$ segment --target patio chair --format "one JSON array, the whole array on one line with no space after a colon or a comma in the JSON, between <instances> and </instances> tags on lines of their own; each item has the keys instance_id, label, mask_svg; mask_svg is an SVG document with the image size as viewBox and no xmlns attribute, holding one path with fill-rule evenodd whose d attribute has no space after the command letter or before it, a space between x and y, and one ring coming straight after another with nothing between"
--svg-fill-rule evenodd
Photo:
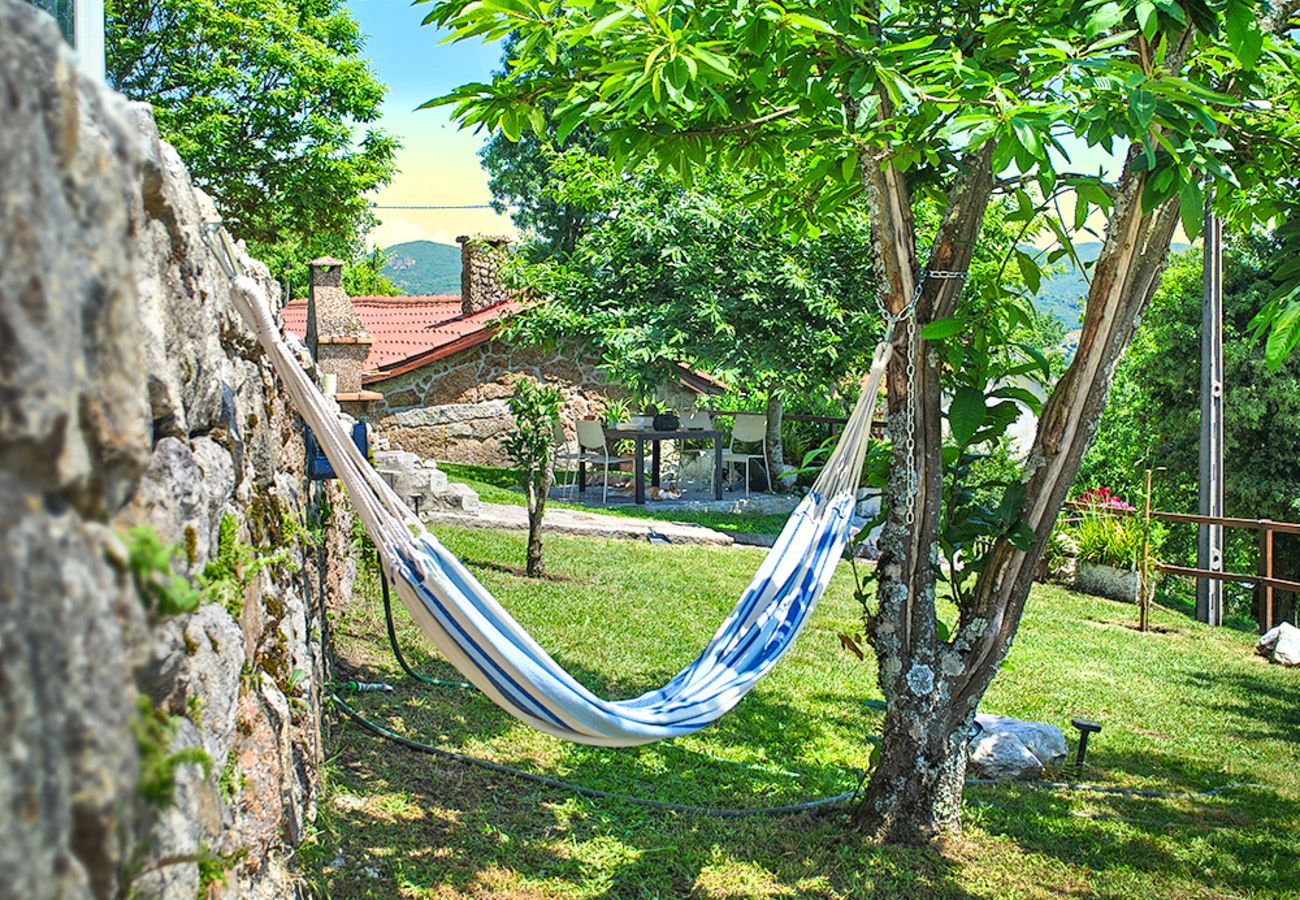
<instances>
[{"instance_id":1,"label":"patio chair","mask_svg":"<svg viewBox=\"0 0 1300 900\"><path fill-rule=\"evenodd\" d=\"M714 468L712 462L713 442L710 438L707 447L697 445L693 446L691 441L683 440L680 444L679 455L680 461L679 466L684 466L688 460L699 460L707 456L710 461L707 467L709 488L713 488ZM681 417L681 429L686 430L712 430L714 426L708 413L702 410L690 410Z\"/></svg>"},{"instance_id":2,"label":"patio chair","mask_svg":"<svg viewBox=\"0 0 1300 900\"><path fill-rule=\"evenodd\" d=\"M577 423L578 461L589 465L598 465L604 468L602 503L607 502L609 474L611 466L633 461L631 457L627 457L612 455L609 451L604 429L599 420L579 419Z\"/></svg>"},{"instance_id":3,"label":"patio chair","mask_svg":"<svg viewBox=\"0 0 1300 900\"><path fill-rule=\"evenodd\" d=\"M752 460L757 459L766 463L766 441L767 423L765 414L748 414L742 413L735 416L728 448L723 451L723 462L728 468L732 465L744 464L745 472L745 493L748 498L750 491L750 468ZM742 449L738 449L736 445L752 445L759 444L759 452L747 452Z\"/></svg>"},{"instance_id":4,"label":"patio chair","mask_svg":"<svg viewBox=\"0 0 1300 900\"><path fill-rule=\"evenodd\" d=\"M553 432L553 444L555 448L553 469L554 469L557 494L562 497L567 489L571 497L576 490L577 484L577 462L580 457L579 451L570 442L562 423L557 420ZM560 475L566 471L569 476L568 481L560 481Z\"/></svg>"}]
</instances>

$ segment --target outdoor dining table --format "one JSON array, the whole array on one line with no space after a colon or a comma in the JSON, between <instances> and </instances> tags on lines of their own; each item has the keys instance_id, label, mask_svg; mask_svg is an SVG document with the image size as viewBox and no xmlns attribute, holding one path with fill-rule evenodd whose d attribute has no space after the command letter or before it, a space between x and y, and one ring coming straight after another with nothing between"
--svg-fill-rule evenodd
<instances>
[{"instance_id":1,"label":"outdoor dining table","mask_svg":"<svg viewBox=\"0 0 1300 900\"><path fill-rule=\"evenodd\" d=\"M695 440L712 439L714 452L714 470L713 483L715 500L723 499L723 456L722 431L712 429L682 429L670 430L605 428L605 434L609 443L624 440L633 441L635 445L633 478L636 504L644 505L646 501L645 480L645 447L648 442L651 446L651 484L655 487L660 486L661 459L660 454L660 442L666 440ZM578 488L581 493L586 491L586 467L584 461L578 460Z\"/></svg>"}]
</instances>

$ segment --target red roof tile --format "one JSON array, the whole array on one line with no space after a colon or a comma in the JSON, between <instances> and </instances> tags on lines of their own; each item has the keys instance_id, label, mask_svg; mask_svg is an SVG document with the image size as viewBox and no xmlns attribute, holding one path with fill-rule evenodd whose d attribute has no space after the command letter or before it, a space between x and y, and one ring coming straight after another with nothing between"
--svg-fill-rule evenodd
<instances>
[{"instance_id":1,"label":"red roof tile","mask_svg":"<svg viewBox=\"0 0 1300 900\"><path fill-rule=\"evenodd\" d=\"M475 345L489 338L500 320L522 308L522 302L510 300L468 316L462 315L461 298L456 295L401 297L354 297L350 299L374 341L365 364L365 383L372 383L394 376ZM301 338L306 335L307 301L299 298L286 305L283 312L286 329Z\"/></svg>"}]
</instances>

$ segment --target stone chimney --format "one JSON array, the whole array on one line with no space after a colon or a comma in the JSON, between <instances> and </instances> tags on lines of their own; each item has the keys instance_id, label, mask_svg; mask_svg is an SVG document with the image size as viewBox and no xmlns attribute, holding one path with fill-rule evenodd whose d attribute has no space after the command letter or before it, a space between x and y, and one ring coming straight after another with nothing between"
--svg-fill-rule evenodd
<instances>
[{"instance_id":1,"label":"stone chimney","mask_svg":"<svg viewBox=\"0 0 1300 900\"><path fill-rule=\"evenodd\" d=\"M495 305L509 299L509 292L501 283L499 277L500 267L505 258L509 238L501 235L485 235L469 236L463 235L455 238L461 246L462 258L461 293L462 311L465 316Z\"/></svg>"},{"instance_id":2,"label":"stone chimney","mask_svg":"<svg viewBox=\"0 0 1300 900\"><path fill-rule=\"evenodd\" d=\"M310 278L306 332L306 341L322 380L332 374L336 380L335 395L345 412L361 418L368 412L371 403L383 395L362 389L361 373L373 340L342 287L342 260L322 257L309 262Z\"/></svg>"}]
</instances>

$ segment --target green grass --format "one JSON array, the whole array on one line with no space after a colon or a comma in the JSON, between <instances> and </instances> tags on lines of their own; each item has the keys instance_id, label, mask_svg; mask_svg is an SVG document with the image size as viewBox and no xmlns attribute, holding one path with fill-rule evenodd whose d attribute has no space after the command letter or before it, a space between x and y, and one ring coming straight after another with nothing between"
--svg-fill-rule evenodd
<instances>
[{"instance_id":1,"label":"green grass","mask_svg":"<svg viewBox=\"0 0 1300 900\"><path fill-rule=\"evenodd\" d=\"M773 535L778 535L789 517L785 514L748 514L701 510L667 510L633 506L599 508L549 499L546 508L565 508L606 515L661 520L698 525L720 531ZM484 502L522 506L526 504L525 496L518 489L519 477L515 470L495 467L438 462L438 467L446 473L451 480L464 483L475 490Z\"/></svg>"},{"instance_id":2,"label":"green grass","mask_svg":"<svg viewBox=\"0 0 1300 900\"><path fill-rule=\"evenodd\" d=\"M1300 672L1269 666L1253 654L1251 634L1202 626L1167 608L1154 611L1155 634L1136 633L1134 608L1043 586L1035 590L1010 659L987 695L984 710L1059 724L1073 738L1069 717L1084 715L1105 725L1091 745L1087 782L1192 792L1240 781L1263 785L1195 799L1149 799L1004 786L970 788L964 809L965 835L939 852L876 847L845 831L842 814L718 820L587 799L403 749L344 723L333 728L331 787L322 801L324 832L302 857L318 892L336 897L560 896L565 897L961 896L988 897L1092 896L1145 897L1300 896L1296 835L1300 820ZM419 687L402 678L387 647L379 604L360 600L335 623L336 650L347 676L393 682L397 693L353 697L366 714L394 729L476 755L603 789L694 804L749 807L795 801L852 788L880 716L862 702L877 697L874 666L841 651L836 634L856 627L858 611L843 564L818 610L789 656L730 714L695 736L617 751L568 744L522 727L475 692ZM547 536L547 563L556 579L536 584L513 573L525 556L523 534L440 528L442 538L562 664L603 696L626 697L660 684L697 653L750 578L761 552ZM400 611L400 637L413 664L432 675L454 676Z\"/></svg>"}]
</instances>

